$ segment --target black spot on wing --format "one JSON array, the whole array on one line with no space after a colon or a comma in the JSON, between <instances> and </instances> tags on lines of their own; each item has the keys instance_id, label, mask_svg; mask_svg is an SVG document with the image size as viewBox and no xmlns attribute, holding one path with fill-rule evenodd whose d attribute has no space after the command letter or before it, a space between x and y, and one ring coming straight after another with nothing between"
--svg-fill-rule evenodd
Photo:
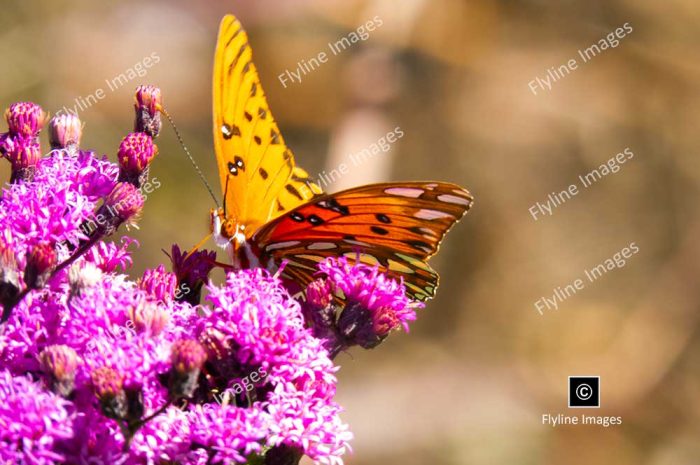
<instances>
[{"instance_id":1,"label":"black spot on wing","mask_svg":"<svg viewBox=\"0 0 700 465\"><path fill-rule=\"evenodd\" d=\"M379 213L374 216L377 218L378 222L379 221L386 224L390 224L391 222L390 218L387 215Z\"/></svg>"},{"instance_id":2,"label":"black spot on wing","mask_svg":"<svg viewBox=\"0 0 700 465\"><path fill-rule=\"evenodd\" d=\"M373 233L380 235L386 235L388 234L388 230L385 229L377 226L371 226L370 228Z\"/></svg>"},{"instance_id":3,"label":"black spot on wing","mask_svg":"<svg viewBox=\"0 0 700 465\"><path fill-rule=\"evenodd\" d=\"M428 253L432 251L432 246L428 243L423 241L413 240L405 241L405 243L417 250Z\"/></svg>"},{"instance_id":4,"label":"black spot on wing","mask_svg":"<svg viewBox=\"0 0 700 465\"><path fill-rule=\"evenodd\" d=\"M221 131L223 136L226 140L230 139L234 135L233 132L232 126L226 123L225 122L222 126Z\"/></svg>"},{"instance_id":5,"label":"black spot on wing","mask_svg":"<svg viewBox=\"0 0 700 465\"><path fill-rule=\"evenodd\" d=\"M268 178L268 174L266 170L264 170L261 166L258 171L263 180L265 180Z\"/></svg>"},{"instance_id":6,"label":"black spot on wing","mask_svg":"<svg viewBox=\"0 0 700 465\"><path fill-rule=\"evenodd\" d=\"M315 204L321 208L330 210L345 216L349 215L350 212L348 207L340 204L337 200L333 198L328 198L330 199L325 199L320 201Z\"/></svg>"},{"instance_id":7,"label":"black spot on wing","mask_svg":"<svg viewBox=\"0 0 700 465\"><path fill-rule=\"evenodd\" d=\"M310 215L309 215L307 219L308 220L310 224L314 225L314 226L322 224L324 222L321 218L314 214Z\"/></svg>"},{"instance_id":8,"label":"black spot on wing","mask_svg":"<svg viewBox=\"0 0 700 465\"><path fill-rule=\"evenodd\" d=\"M294 195L297 199L302 200L304 200L304 198L294 186L290 184L286 184L285 188L290 194Z\"/></svg>"},{"instance_id":9,"label":"black spot on wing","mask_svg":"<svg viewBox=\"0 0 700 465\"><path fill-rule=\"evenodd\" d=\"M294 221L299 222L303 222L305 219L304 215L298 212L294 212L290 214L290 218Z\"/></svg>"},{"instance_id":10,"label":"black spot on wing","mask_svg":"<svg viewBox=\"0 0 700 465\"><path fill-rule=\"evenodd\" d=\"M235 156L233 162L228 162L227 166L229 173L235 176L238 174L239 170L241 171L245 171L245 165L243 159L239 156Z\"/></svg>"}]
</instances>

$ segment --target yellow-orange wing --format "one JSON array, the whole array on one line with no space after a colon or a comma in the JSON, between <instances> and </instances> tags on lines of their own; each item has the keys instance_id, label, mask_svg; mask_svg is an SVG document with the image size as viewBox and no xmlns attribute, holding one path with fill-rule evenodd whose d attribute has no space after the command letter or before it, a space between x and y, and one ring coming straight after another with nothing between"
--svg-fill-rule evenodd
<instances>
[{"instance_id":1,"label":"yellow-orange wing","mask_svg":"<svg viewBox=\"0 0 700 465\"><path fill-rule=\"evenodd\" d=\"M216 48L213 79L213 100L214 140L222 190L225 199L226 217L246 226L245 234L248 238L262 225L284 213L299 206L323 191L311 181L305 171L295 165L293 154L287 146L271 113L255 66L252 61L252 54L247 35L240 23L233 15L226 15L221 22Z\"/></svg>"}]
</instances>

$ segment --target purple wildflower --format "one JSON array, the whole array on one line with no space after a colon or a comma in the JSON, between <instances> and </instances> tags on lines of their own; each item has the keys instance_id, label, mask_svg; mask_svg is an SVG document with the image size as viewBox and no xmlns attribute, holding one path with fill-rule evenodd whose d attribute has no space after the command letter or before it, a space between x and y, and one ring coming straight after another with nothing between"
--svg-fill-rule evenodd
<instances>
[{"instance_id":1,"label":"purple wildflower","mask_svg":"<svg viewBox=\"0 0 700 465\"><path fill-rule=\"evenodd\" d=\"M304 307L307 321L317 337L322 338L333 355L355 344L365 348L373 348L384 340L390 332L401 327L408 331L408 322L416 319L415 309L423 304L412 302L408 298L402 281L398 281L381 272L377 266L373 267L357 262L352 264L344 257L337 258L329 257L318 265L320 278L309 285L307 289L307 300ZM344 302L343 309L337 309L332 299Z\"/></svg>"},{"instance_id":2,"label":"purple wildflower","mask_svg":"<svg viewBox=\"0 0 700 465\"><path fill-rule=\"evenodd\" d=\"M261 452L268 429L266 416L260 408L245 409L229 406L207 405L207 408L198 407L191 415L190 422L192 443L212 452L210 463L246 463L248 455Z\"/></svg>"},{"instance_id":3,"label":"purple wildflower","mask_svg":"<svg viewBox=\"0 0 700 465\"><path fill-rule=\"evenodd\" d=\"M136 244L138 247L138 242L134 239L124 236L121 239L121 246L111 242L99 242L87 252L85 257L89 262L93 263L101 270L106 273L110 273L119 270L117 269L125 270L133 264L133 262L128 249L131 244Z\"/></svg>"},{"instance_id":4,"label":"purple wildflower","mask_svg":"<svg viewBox=\"0 0 700 465\"><path fill-rule=\"evenodd\" d=\"M139 287L143 289L155 299L162 302L169 303L174 298L177 284L177 278L174 273L167 272L162 264L155 269L150 269L145 271L143 276L139 281Z\"/></svg>"},{"instance_id":5,"label":"purple wildflower","mask_svg":"<svg viewBox=\"0 0 700 465\"><path fill-rule=\"evenodd\" d=\"M0 301L4 307L0 336L0 391L6 401L0 408L0 437L0 459L15 463L111 463L125 465L176 463L186 464L263 462L270 465L297 463L303 454L322 465L340 464L352 435L340 417L341 407L334 401L337 371L323 342L306 327L301 305L291 297L278 277L260 269L230 273L221 287L207 282L217 254L205 250L187 254L172 246L172 274L162 265L147 271L137 282L120 273L132 263L128 247L134 240L125 237L118 243L104 241L122 225L132 223L143 208L143 197L130 177L143 178L156 151L151 139L160 129L161 96L158 88L142 87L136 92L137 134L128 135L119 150L120 166L78 148L83 125L72 115L56 117L49 123L52 153L30 164L32 175L4 187L0 200ZM375 336L386 333L411 319L399 292L403 286L369 269L359 271L342 262L327 264L322 276L307 290L308 304L324 311L310 314L345 344L358 343L357 335L348 331L349 305L362 306L366 323ZM0 149L7 159L23 160L17 147L39 147L37 136L45 118L39 107L28 105L13 107L9 133L0 136ZM341 315L335 315L339 293L349 302ZM198 305L205 284L209 295L204 305ZM22 376L28 372L37 378L37 384Z\"/></svg>"},{"instance_id":6,"label":"purple wildflower","mask_svg":"<svg viewBox=\"0 0 700 465\"><path fill-rule=\"evenodd\" d=\"M68 402L50 392L46 392L37 384L22 376L13 377L8 371L4 370L0 372L0 422L3 426L0 430L0 463L19 464L51 465L62 461L64 457L57 448L60 442L72 437L71 419L68 409Z\"/></svg>"},{"instance_id":7,"label":"purple wildflower","mask_svg":"<svg viewBox=\"0 0 700 465\"><path fill-rule=\"evenodd\" d=\"M251 384L246 390L256 400L248 407L264 412L269 430L266 443L271 446L283 445L298 447L317 462L327 464L336 463L344 452L351 436L339 416L340 408L333 400L336 380L335 375L336 370L321 342L305 328L300 305L290 297L279 279L260 269L228 273L225 287L209 286L209 299L215 306L198 324L197 331L203 344L211 346L212 336L224 350L212 351L218 358L208 360L209 372L235 379L247 378L252 371L263 369L268 375L260 385ZM299 422L298 418L305 418L305 422ZM240 402L240 396L233 400Z\"/></svg>"},{"instance_id":8,"label":"purple wildflower","mask_svg":"<svg viewBox=\"0 0 700 465\"><path fill-rule=\"evenodd\" d=\"M197 251L191 254L181 251L177 245L172 245L171 258L173 271L177 277L178 289L182 291L179 296L176 296L176 300L181 301L188 302L193 305L199 304L201 292L203 284L207 281L209 273L215 267L216 252L203 250Z\"/></svg>"}]
</instances>

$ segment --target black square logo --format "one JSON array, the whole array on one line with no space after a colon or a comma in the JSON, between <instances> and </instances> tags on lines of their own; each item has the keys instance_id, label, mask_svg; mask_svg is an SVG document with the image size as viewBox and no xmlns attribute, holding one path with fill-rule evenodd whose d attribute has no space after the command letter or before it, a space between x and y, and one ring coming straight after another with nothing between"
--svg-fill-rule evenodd
<instances>
[{"instance_id":1,"label":"black square logo","mask_svg":"<svg viewBox=\"0 0 700 465\"><path fill-rule=\"evenodd\" d=\"M568 381L569 381L568 408L600 408L600 376L569 376Z\"/></svg>"}]
</instances>

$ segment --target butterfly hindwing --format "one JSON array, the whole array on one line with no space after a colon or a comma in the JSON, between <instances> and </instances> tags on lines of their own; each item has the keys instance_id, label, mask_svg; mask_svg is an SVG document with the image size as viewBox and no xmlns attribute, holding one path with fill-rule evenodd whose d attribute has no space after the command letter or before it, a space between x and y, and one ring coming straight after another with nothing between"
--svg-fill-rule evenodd
<instances>
[{"instance_id":1,"label":"butterfly hindwing","mask_svg":"<svg viewBox=\"0 0 700 465\"><path fill-rule=\"evenodd\" d=\"M214 64L213 87L214 140L222 190L225 194L226 216L246 226L246 236L251 235L259 227L275 217L304 203L320 193L321 189L310 181L306 172L295 166L293 154L287 146L271 113L252 56L247 34L234 16L228 15L221 21Z\"/></svg>"},{"instance_id":2,"label":"butterfly hindwing","mask_svg":"<svg viewBox=\"0 0 700 465\"><path fill-rule=\"evenodd\" d=\"M285 273L303 284L312 281L316 264L328 256L345 256L352 260L356 258L365 263L378 266L390 275L403 278L409 295L418 300L424 300L433 296L439 278L425 260L437 252L440 242L451 226L463 216L472 204L472 197L466 190L454 184L434 182L406 182L377 184L355 188L335 194L324 195L287 213L266 225L251 238L258 247L263 258L271 258L277 263L287 259Z\"/></svg>"}]
</instances>

